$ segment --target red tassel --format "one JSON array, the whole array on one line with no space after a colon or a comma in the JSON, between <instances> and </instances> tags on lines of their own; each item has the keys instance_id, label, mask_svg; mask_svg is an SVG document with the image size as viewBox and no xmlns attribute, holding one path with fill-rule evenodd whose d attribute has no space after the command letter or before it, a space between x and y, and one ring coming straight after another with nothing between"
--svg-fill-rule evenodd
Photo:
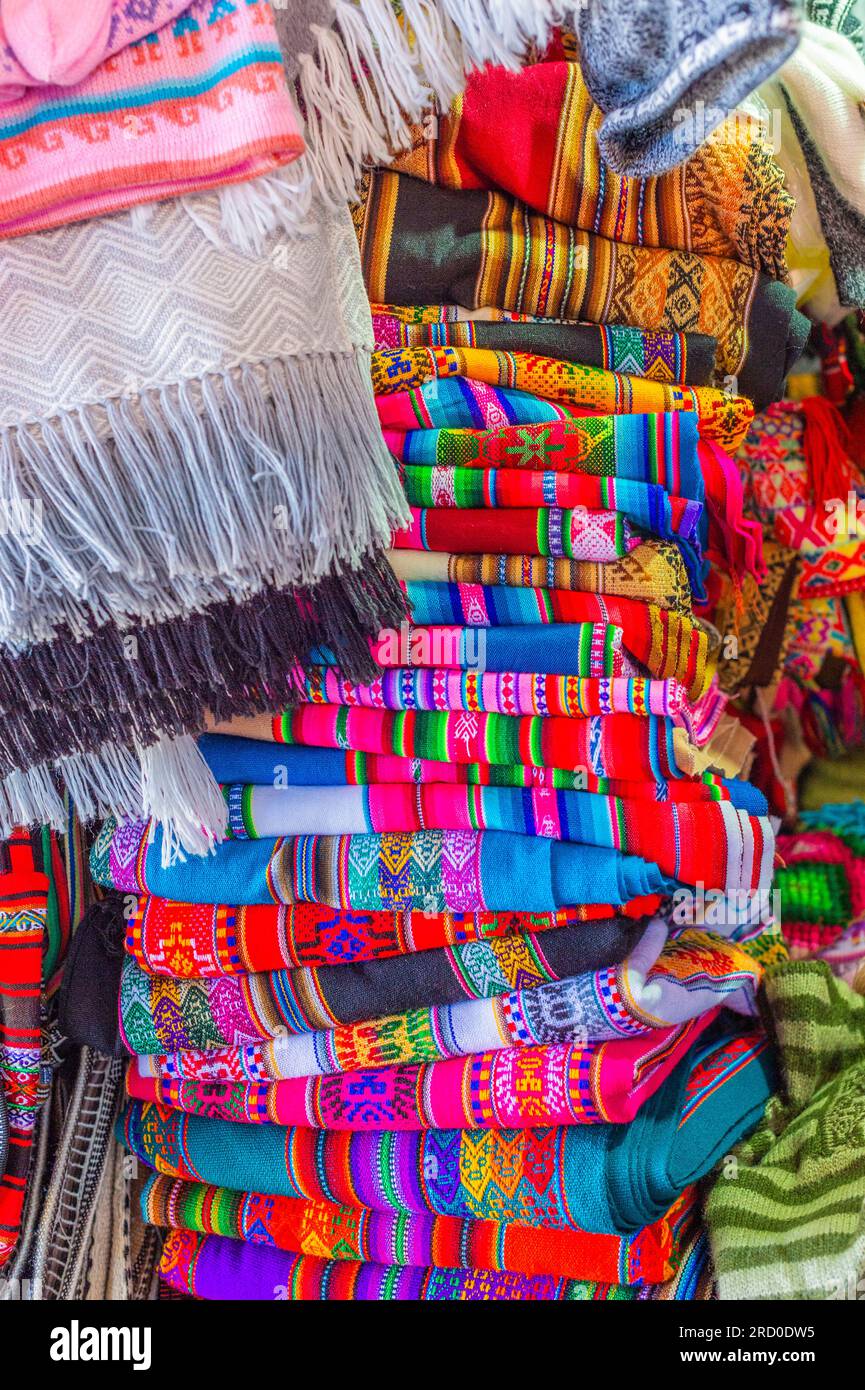
<instances>
[{"instance_id":1,"label":"red tassel","mask_svg":"<svg viewBox=\"0 0 865 1390\"><path fill-rule=\"evenodd\" d=\"M814 504L818 506L831 500L846 500L849 492L860 480L857 469L849 455L850 433L837 407L823 397L808 397L797 404L804 420L804 450L809 472L810 486Z\"/></svg>"}]
</instances>

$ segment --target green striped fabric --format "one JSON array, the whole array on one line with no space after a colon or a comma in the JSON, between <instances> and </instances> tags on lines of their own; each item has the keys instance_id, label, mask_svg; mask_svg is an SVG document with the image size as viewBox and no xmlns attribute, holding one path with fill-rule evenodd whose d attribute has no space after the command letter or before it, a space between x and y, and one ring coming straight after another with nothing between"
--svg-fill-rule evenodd
<instances>
[{"instance_id":1,"label":"green striped fabric","mask_svg":"<svg viewBox=\"0 0 865 1390\"><path fill-rule=\"evenodd\" d=\"M762 1123L725 1162L707 1200L706 1212L721 1299L806 1299L857 1298L865 1289L865 1001L819 961L797 961L769 970L765 980L765 995L776 1037L784 1093L770 1099Z\"/></svg>"}]
</instances>

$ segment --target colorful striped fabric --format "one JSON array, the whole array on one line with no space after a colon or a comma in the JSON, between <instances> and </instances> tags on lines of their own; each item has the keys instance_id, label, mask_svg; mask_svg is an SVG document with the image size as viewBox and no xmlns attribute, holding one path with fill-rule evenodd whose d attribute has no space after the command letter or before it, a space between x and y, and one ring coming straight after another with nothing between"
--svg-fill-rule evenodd
<instances>
[{"instance_id":1,"label":"colorful striped fabric","mask_svg":"<svg viewBox=\"0 0 865 1390\"><path fill-rule=\"evenodd\" d=\"M546 984L537 983L488 998L413 1010L316 1032L296 1032L298 1009L281 1008L271 985L264 1005L235 1026L225 1047L186 1047L191 1034L154 1027L149 1036L169 1039L184 1050L138 1057L134 1063L142 1076L203 1081L282 1081L290 1078L428 1062L515 1046L560 1044L567 1041L598 1042L650 1033L653 1029L681 1023L720 1003L746 1016L755 1013L755 996L763 965L750 952L711 934L689 931L668 944L665 924L655 921L621 964ZM256 1029L274 1035L253 1043L241 1043L242 1034L252 1035ZM258 1004L257 980L250 981L248 997ZM128 996L121 989L121 1017L126 1018ZM782 943L776 941L775 960L787 958ZM179 990L171 1001L179 1013L184 1003ZM213 1006L214 992L209 991L200 1013ZM158 1008L150 997L150 1017L156 1020Z\"/></svg>"},{"instance_id":2,"label":"colorful striped fabric","mask_svg":"<svg viewBox=\"0 0 865 1390\"><path fill-rule=\"evenodd\" d=\"M692 780L616 779L601 777L587 769L555 769L528 767L524 765L466 764L275 743L272 739L242 737L249 722L237 719L224 726L227 732L200 736L199 747L218 782L242 781L244 785L291 786L323 786L441 783L447 785L481 785L519 787L549 786L558 790L584 790L631 800L676 801L730 800L754 814L764 814L766 800L758 792L755 798L747 783L707 771Z\"/></svg>"},{"instance_id":3,"label":"colorful striped fabric","mask_svg":"<svg viewBox=\"0 0 865 1390\"><path fill-rule=\"evenodd\" d=\"M263 1191L384 1211L428 1212L527 1225L628 1234L659 1220L688 1185L699 1180L759 1118L775 1083L771 1050L762 1033L731 1039L728 1032L722 1039L697 1045L669 1079L644 1103L629 1127L579 1125L514 1129L339 1132L263 1125L243 1125L136 1102L128 1105L117 1130L127 1145L147 1166L171 1176L249 1191Z\"/></svg>"},{"instance_id":4,"label":"colorful striped fabric","mask_svg":"<svg viewBox=\"0 0 865 1390\"><path fill-rule=\"evenodd\" d=\"M623 629L602 617L597 620L559 624L555 634L537 630L536 622L514 623L479 634L474 625L457 624L435 625L405 623L398 629L382 630L372 650L379 667L435 667L476 671L482 666L485 671L552 674L583 677L608 677L636 674L623 654ZM623 613L637 631L635 605L624 605ZM600 614L602 610L588 601L582 605L586 612ZM335 665L332 657L326 664Z\"/></svg>"},{"instance_id":5,"label":"colorful striped fabric","mask_svg":"<svg viewBox=\"0 0 865 1390\"><path fill-rule=\"evenodd\" d=\"M661 1282L674 1272L679 1251L694 1222L695 1191L688 1188L665 1218L631 1237L539 1228L416 1213L401 1215L251 1192L247 1193L150 1174L141 1192L141 1210L145 1222L159 1227L230 1237L253 1244L325 1259L443 1269L481 1269L535 1276L632 1284Z\"/></svg>"},{"instance_id":6,"label":"colorful striped fabric","mask_svg":"<svg viewBox=\"0 0 865 1390\"><path fill-rule=\"evenodd\" d=\"M566 1301L581 1296L574 1281L490 1271L426 1268L326 1260L308 1255L295 1255L268 1247L254 1246L228 1238L177 1230L169 1232L159 1264L159 1274L174 1290L202 1299L255 1301L501 1301Z\"/></svg>"},{"instance_id":7,"label":"colorful striped fabric","mask_svg":"<svg viewBox=\"0 0 865 1390\"><path fill-rule=\"evenodd\" d=\"M18 236L143 203L254 178L295 160L305 149L287 85L271 7L262 0L226 6L222 0L206 0L114 54L74 86L33 87L0 108L0 161L5 171L0 203L0 237Z\"/></svg>"},{"instance_id":8,"label":"colorful striped fabric","mask_svg":"<svg viewBox=\"0 0 865 1390\"><path fill-rule=\"evenodd\" d=\"M125 948L146 973L180 980L327 965L349 965L523 933L536 933L582 922L601 920L615 915L607 905L566 907L554 913L479 912L473 913L383 912L333 909L315 904L235 906L178 902L141 895L127 923ZM638 916L653 910L656 900L650 898L622 908L623 915Z\"/></svg>"},{"instance_id":9,"label":"colorful striped fabric","mask_svg":"<svg viewBox=\"0 0 865 1390\"><path fill-rule=\"evenodd\" d=\"M638 922L613 917L586 930L579 924L535 934L528 932L362 964L325 966L257 974L180 979L144 973L131 957L124 961L120 991L120 1032L131 1053L149 1054L186 1049L216 1048L284 1034L290 1035L407 1011L423 1004L442 1005L462 1000L503 995L517 989L526 990L622 961L642 934Z\"/></svg>"},{"instance_id":10,"label":"colorful striped fabric","mask_svg":"<svg viewBox=\"0 0 865 1390\"><path fill-rule=\"evenodd\" d=\"M699 699L708 684L710 652L708 633L697 621L657 606L627 599L554 589L540 589L408 581L404 586L415 626L422 628L466 623L476 627L543 626L565 623L595 621L620 626L625 650L657 679L677 678L685 685L691 699ZM386 633L373 648L375 659L385 667L404 665L401 643ZM444 663L428 660L416 664L437 665ZM548 640L553 644L556 636L552 634Z\"/></svg>"},{"instance_id":11,"label":"colorful striped fabric","mask_svg":"<svg viewBox=\"0 0 865 1390\"><path fill-rule=\"evenodd\" d=\"M210 856L163 863L163 832L141 822L117 823L107 820L90 852L93 881L126 892L148 892L192 902L211 903L221 894L237 904L317 902L335 907L381 910L416 908L433 912L513 910L551 912L576 901L619 904L675 886L654 864L613 850L543 838L492 832L427 831L389 835L305 836L266 841L224 841Z\"/></svg>"},{"instance_id":12,"label":"colorful striped fabric","mask_svg":"<svg viewBox=\"0 0 865 1390\"><path fill-rule=\"evenodd\" d=\"M783 279L792 200L760 119L737 110L683 163L659 175L639 179L617 173L602 157L597 136L605 115L591 98L579 64L572 35L560 34L541 60L512 71L488 65L469 74L464 92L423 129L423 138L398 158L396 167L452 190L502 189L555 220L628 245L675 248L738 260ZM649 376L651 343L644 345L636 334L634 370Z\"/></svg>"},{"instance_id":13,"label":"colorful striped fabric","mask_svg":"<svg viewBox=\"0 0 865 1390\"><path fill-rule=\"evenodd\" d=\"M575 474L657 484L672 496L688 496L702 500L702 482L697 457L698 423L695 413L679 411L663 414L603 415L533 424L505 425L487 430L432 428L385 433L391 452L406 466L440 468L552 471L563 476Z\"/></svg>"},{"instance_id":14,"label":"colorful striped fabric","mask_svg":"<svg viewBox=\"0 0 865 1390\"><path fill-rule=\"evenodd\" d=\"M434 299L478 309L489 305L521 313L594 323L623 322L640 330L697 331L716 339L715 378L738 377L742 392L762 407L781 396L784 378L807 340L808 322L796 309L796 296L791 287L740 263L717 255L700 256L689 250L630 246L536 213L502 191L455 192L427 186L397 171L377 169L364 186L360 233L361 255L367 291L374 302L413 302L420 283ZM514 359L523 354L479 348L402 348L402 353L486 355ZM543 396L551 394L542 380L525 378L519 383ZM604 405L591 396L597 414ZM560 362L567 370L577 364Z\"/></svg>"},{"instance_id":15,"label":"colorful striped fabric","mask_svg":"<svg viewBox=\"0 0 865 1390\"><path fill-rule=\"evenodd\" d=\"M664 873L683 882L714 889L770 889L775 843L769 816L751 816L728 801L655 804L583 792L556 791L547 787L528 790L486 787L418 786L277 788L234 784L223 788L228 807L230 834L237 839L265 840L303 834L413 834L432 829L459 831L499 831L616 849L655 862Z\"/></svg>"},{"instance_id":16,"label":"colorful striped fabric","mask_svg":"<svg viewBox=\"0 0 865 1390\"><path fill-rule=\"evenodd\" d=\"M484 553L497 544L506 553L531 553L589 561L610 562L627 554L640 543L640 537L632 533L630 522L618 513L546 506L505 509L501 512L487 510L482 500L480 509L451 514L446 508L413 510L411 524L395 533L394 548L433 549L450 550L459 544L468 552Z\"/></svg>"},{"instance_id":17,"label":"colorful striped fabric","mask_svg":"<svg viewBox=\"0 0 865 1390\"><path fill-rule=\"evenodd\" d=\"M573 561L566 558L496 553L471 554L396 550L389 552L388 559L398 578L405 580L579 590L648 602L690 616L692 597L689 581L679 549L671 543L647 540L621 560L605 563Z\"/></svg>"},{"instance_id":18,"label":"colorful striped fabric","mask_svg":"<svg viewBox=\"0 0 865 1390\"><path fill-rule=\"evenodd\" d=\"M524 673L401 668L389 670L371 684L363 685L343 679L333 668L312 667L301 676L300 697L306 703L401 710L423 710L493 712L514 715L559 715L576 717L617 712L648 713L672 717L687 712L688 702L685 690L677 681L658 681L639 677L603 679Z\"/></svg>"},{"instance_id":19,"label":"colorful striped fabric","mask_svg":"<svg viewBox=\"0 0 865 1390\"><path fill-rule=\"evenodd\" d=\"M510 424L530 424L589 415L634 414L656 415L678 410L695 411L698 418L701 437L713 440L733 454L741 444L753 417L751 402L708 387L676 387L526 353L504 354L481 349L417 348L373 355L373 378L380 421L384 430L451 428L483 429Z\"/></svg>"},{"instance_id":20,"label":"colorful striped fabric","mask_svg":"<svg viewBox=\"0 0 865 1390\"><path fill-rule=\"evenodd\" d=\"M693 333L645 332L620 325L600 325L492 311L488 317L452 306L373 306L374 348L384 350L421 346L477 347L505 351L536 351L544 355L676 384L707 385L712 381L716 342L706 335Z\"/></svg>"},{"instance_id":21,"label":"colorful striped fabric","mask_svg":"<svg viewBox=\"0 0 865 1390\"><path fill-rule=\"evenodd\" d=\"M215 726L290 745L301 744L460 763L525 764L541 767L584 768L601 776L639 780L676 778L691 775L696 767L695 755L683 730L676 730L665 720L651 714L614 713L602 716L517 716L469 711L391 710L319 704L296 707L273 717L257 716L225 726Z\"/></svg>"},{"instance_id":22,"label":"colorful striped fabric","mask_svg":"<svg viewBox=\"0 0 865 1390\"><path fill-rule=\"evenodd\" d=\"M655 1030L647 1038L623 1039L595 1044L510 1048L416 1066L400 1066L294 1079L273 1083L228 1083L142 1078L133 1067L126 1073L129 1097L245 1124L303 1125L318 1129L351 1131L439 1129L522 1128L544 1125L624 1123L632 1119L718 1013L714 1010L676 1028Z\"/></svg>"},{"instance_id":23,"label":"colorful striped fabric","mask_svg":"<svg viewBox=\"0 0 865 1390\"><path fill-rule=\"evenodd\" d=\"M610 562L635 548L641 539L630 532L633 524L662 539L694 537L703 507L699 502L668 494L656 484L545 471L525 472L515 469L472 469L402 465L400 474L407 500L413 509L456 509L469 514L449 519L451 526L460 521L466 528L466 543L456 540L445 546L432 546L431 516L415 515L412 532L423 523L426 548L471 551L469 540L485 519L473 513L485 509L502 509L529 518L537 508L533 530L543 555L552 552L555 542L568 547L571 558ZM491 538L485 549L497 548L507 553L533 553L528 543L512 551L510 544ZM495 517L495 521L514 524L514 516ZM488 529L493 518L486 517ZM551 514L544 521L542 512Z\"/></svg>"}]
</instances>

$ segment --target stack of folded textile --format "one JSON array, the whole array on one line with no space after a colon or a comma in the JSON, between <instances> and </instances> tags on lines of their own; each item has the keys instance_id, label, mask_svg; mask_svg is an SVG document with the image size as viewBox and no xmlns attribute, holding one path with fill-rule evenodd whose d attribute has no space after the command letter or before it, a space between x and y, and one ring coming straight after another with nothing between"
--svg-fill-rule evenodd
<instances>
[{"instance_id":1,"label":"stack of folded textile","mask_svg":"<svg viewBox=\"0 0 865 1390\"><path fill-rule=\"evenodd\" d=\"M411 513L388 555L410 618L382 629L371 650L380 674L360 684L323 640L285 703L274 691L269 714L213 718L198 748L224 793L229 834L210 857L166 862L163 831L144 821L106 822L92 853L93 878L113 893L99 911L126 934L120 989L120 1041L132 1055L120 1135L149 1171L141 1203L146 1221L168 1230L159 1272L172 1289L211 1299L546 1299L711 1296L696 1184L759 1117L775 1082L754 999L764 969L787 953L764 911L774 867L774 837L763 795L741 780L716 678L719 633L693 615L712 561L737 578L764 575L759 530L743 516L740 478L732 460L753 416L750 401L718 385L736 374L764 404L774 396L802 330L780 274L787 204L774 166L750 129L722 149L714 173L727 184L714 221L689 178L656 179L649 199L601 163L586 135L599 123L574 64L555 59L514 74L488 68L429 136L433 148L371 174L355 217L374 318L373 382L379 420ZM739 205L743 178L766 192L746 227ZM514 149L492 138L506 103ZM774 355L752 351L753 333L773 334ZM531 139L534 183L519 174Z\"/></svg>"}]
</instances>

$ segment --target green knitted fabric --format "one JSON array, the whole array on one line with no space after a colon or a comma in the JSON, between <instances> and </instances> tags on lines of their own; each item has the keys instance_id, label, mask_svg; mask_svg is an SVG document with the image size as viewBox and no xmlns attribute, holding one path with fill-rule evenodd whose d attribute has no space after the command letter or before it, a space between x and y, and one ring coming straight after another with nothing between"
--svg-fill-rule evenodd
<instances>
[{"instance_id":1,"label":"green knitted fabric","mask_svg":"<svg viewBox=\"0 0 865 1390\"><path fill-rule=\"evenodd\" d=\"M776 870L773 886L780 900L782 923L845 924L852 920L853 912L850 890L845 865L825 862L795 863Z\"/></svg>"},{"instance_id":2,"label":"green knitted fabric","mask_svg":"<svg viewBox=\"0 0 865 1390\"><path fill-rule=\"evenodd\" d=\"M735 1150L709 1194L705 1209L721 1299L805 1299L854 1298L865 1269L865 1000L834 976L822 961L795 961L767 972L764 991L777 1041L784 1094L771 1098L760 1126Z\"/></svg>"}]
</instances>

